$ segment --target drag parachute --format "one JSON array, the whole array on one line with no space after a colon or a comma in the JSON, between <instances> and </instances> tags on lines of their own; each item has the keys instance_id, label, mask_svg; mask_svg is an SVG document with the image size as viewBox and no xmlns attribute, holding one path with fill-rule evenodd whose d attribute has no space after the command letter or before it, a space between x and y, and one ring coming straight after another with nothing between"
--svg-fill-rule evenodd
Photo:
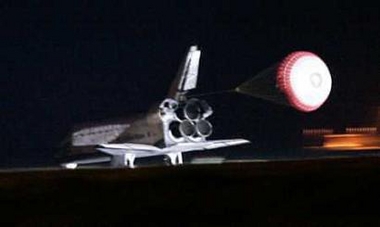
<instances>
[{"instance_id":1,"label":"drag parachute","mask_svg":"<svg viewBox=\"0 0 380 227\"><path fill-rule=\"evenodd\" d=\"M331 75L328 68L322 59L313 53L305 51L298 51L290 54L279 63L263 71L253 78L238 86L234 91L282 104L290 105L300 111L307 112L313 111L319 108L327 99L330 93L332 85Z\"/></svg>"}]
</instances>

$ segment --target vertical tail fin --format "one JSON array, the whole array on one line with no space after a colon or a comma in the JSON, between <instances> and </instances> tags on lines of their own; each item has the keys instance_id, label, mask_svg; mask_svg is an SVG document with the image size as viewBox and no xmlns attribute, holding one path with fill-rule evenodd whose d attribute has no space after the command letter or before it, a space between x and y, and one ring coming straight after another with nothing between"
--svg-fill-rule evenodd
<instances>
[{"instance_id":1,"label":"vertical tail fin","mask_svg":"<svg viewBox=\"0 0 380 227\"><path fill-rule=\"evenodd\" d=\"M197 46L191 46L187 54L178 71L177 75L170 88L168 96L177 100L180 100L187 92L189 90L196 88L200 58L201 52Z\"/></svg>"}]
</instances>

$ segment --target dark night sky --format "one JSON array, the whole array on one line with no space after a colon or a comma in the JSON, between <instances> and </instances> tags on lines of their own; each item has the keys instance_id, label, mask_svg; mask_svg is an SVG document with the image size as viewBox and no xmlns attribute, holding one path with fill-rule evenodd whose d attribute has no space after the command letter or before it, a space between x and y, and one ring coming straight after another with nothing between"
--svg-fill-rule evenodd
<instances>
[{"instance_id":1,"label":"dark night sky","mask_svg":"<svg viewBox=\"0 0 380 227\"><path fill-rule=\"evenodd\" d=\"M0 4L1 50L0 54L1 92L0 110L2 147L0 155L2 166L15 166L49 162L55 153L54 147L60 142L73 124L113 117L125 116L129 113L146 110L153 102L158 101L164 96L182 58L188 47L193 44L198 44L202 50L199 86L199 92L230 89L276 62L293 50L307 50L317 53L326 61L333 75L333 89L331 97L323 108L305 119L311 123L314 119L321 119L321 114L331 117L331 123L348 116L343 110L353 110L358 105L374 105L379 103L380 79L380 49L379 8L375 1L372 5L357 1L335 1L331 3L312 3L308 0L301 3L286 1L267 1L261 0L247 4L235 1L179 1L134 3L106 1L102 4L95 4L90 1L77 1L55 4L48 1L34 1L28 5ZM256 104L253 98L251 106Z\"/></svg>"}]
</instances>

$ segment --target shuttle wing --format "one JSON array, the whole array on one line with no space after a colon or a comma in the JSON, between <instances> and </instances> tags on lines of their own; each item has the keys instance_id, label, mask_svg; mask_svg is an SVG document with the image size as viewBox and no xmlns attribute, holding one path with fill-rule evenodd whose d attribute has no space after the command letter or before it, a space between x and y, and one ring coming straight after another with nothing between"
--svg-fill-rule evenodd
<instances>
[{"instance_id":1,"label":"shuttle wing","mask_svg":"<svg viewBox=\"0 0 380 227\"><path fill-rule=\"evenodd\" d=\"M179 157L179 163L182 163L182 153L203 150L207 150L250 143L250 141L243 139L227 139L225 140L217 140L198 142L191 142L179 143L169 147L161 148L149 145L141 144L124 143L122 144L100 144L96 149L101 152L105 153L114 157L123 156L129 161L124 162L125 165L134 168L134 159L141 157L150 157L162 155L166 155L172 159L172 164L177 162L173 160ZM78 165L85 165L111 161L111 157L105 157L97 159L89 159L83 160L67 163L62 164L63 167L71 169L77 168Z\"/></svg>"},{"instance_id":2,"label":"shuttle wing","mask_svg":"<svg viewBox=\"0 0 380 227\"><path fill-rule=\"evenodd\" d=\"M165 153L178 152L186 152L204 150L208 150L225 147L239 145L241 144L250 143L250 141L243 139L227 139L225 140L214 140L198 142L193 142L179 143L172 146L168 147L162 149L162 153L167 154Z\"/></svg>"},{"instance_id":3,"label":"shuttle wing","mask_svg":"<svg viewBox=\"0 0 380 227\"><path fill-rule=\"evenodd\" d=\"M243 144L251 142L244 139L227 139L225 140L215 140L199 142L187 142L175 144L175 145L163 148L159 148L151 145L137 144L128 143L118 144L102 144L98 146L97 150L112 155L122 155L126 153L134 154L138 157L142 157L162 155L174 152L186 152L202 150L207 150L225 147L238 145Z\"/></svg>"},{"instance_id":4,"label":"shuttle wing","mask_svg":"<svg viewBox=\"0 0 380 227\"><path fill-rule=\"evenodd\" d=\"M134 157L143 157L156 156L161 154L161 149L157 147L151 145L139 144L128 143L124 143L122 144L101 144L97 146L97 150L110 155L117 155L132 154L136 156Z\"/></svg>"}]
</instances>

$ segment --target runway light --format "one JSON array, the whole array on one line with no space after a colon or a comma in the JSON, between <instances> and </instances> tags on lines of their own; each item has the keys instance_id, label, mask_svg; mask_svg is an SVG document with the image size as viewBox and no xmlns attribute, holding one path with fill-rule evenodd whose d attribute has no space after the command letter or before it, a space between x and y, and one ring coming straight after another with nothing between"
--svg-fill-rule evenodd
<instances>
[{"instance_id":1,"label":"runway light","mask_svg":"<svg viewBox=\"0 0 380 227\"><path fill-rule=\"evenodd\" d=\"M348 127L350 128L346 128L346 133L361 133L365 134L363 133L376 134L377 132L377 128L375 127Z\"/></svg>"},{"instance_id":2,"label":"runway light","mask_svg":"<svg viewBox=\"0 0 380 227\"><path fill-rule=\"evenodd\" d=\"M303 129L302 133L304 136L308 136L321 135L333 134L334 130L333 129L325 128L321 128L317 129Z\"/></svg>"}]
</instances>

